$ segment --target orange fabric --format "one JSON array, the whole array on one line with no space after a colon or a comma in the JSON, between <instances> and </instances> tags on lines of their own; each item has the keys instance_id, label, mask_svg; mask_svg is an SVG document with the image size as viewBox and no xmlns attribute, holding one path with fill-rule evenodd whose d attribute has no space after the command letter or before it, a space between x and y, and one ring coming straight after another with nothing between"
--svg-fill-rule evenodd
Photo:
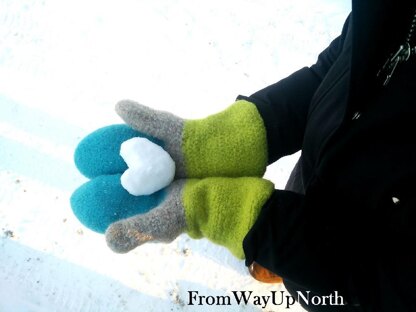
<instances>
[{"instance_id":1,"label":"orange fabric","mask_svg":"<svg viewBox=\"0 0 416 312\"><path fill-rule=\"evenodd\" d=\"M255 262L253 262L249 267L249 272L253 278L261 282L266 283L282 283L283 281L281 277L272 272Z\"/></svg>"}]
</instances>

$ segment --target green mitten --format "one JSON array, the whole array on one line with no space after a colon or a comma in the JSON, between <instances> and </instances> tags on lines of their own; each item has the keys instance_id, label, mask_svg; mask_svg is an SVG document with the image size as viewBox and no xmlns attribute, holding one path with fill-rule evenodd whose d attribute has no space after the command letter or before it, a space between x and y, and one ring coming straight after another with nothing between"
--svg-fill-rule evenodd
<instances>
[{"instance_id":1,"label":"green mitten","mask_svg":"<svg viewBox=\"0 0 416 312\"><path fill-rule=\"evenodd\" d=\"M262 207L271 195L274 187L271 182L260 178L250 177L240 178L216 178L176 180L167 188L167 194L164 201L157 207L148 212L113 223L106 231L106 239L109 246L114 252L125 253L148 241L171 242L180 234L186 232L193 238L200 238L205 237L216 243L225 247L231 251L233 255L240 259L244 258L242 243L244 238L254 223Z\"/></svg>"},{"instance_id":2,"label":"green mitten","mask_svg":"<svg viewBox=\"0 0 416 312\"><path fill-rule=\"evenodd\" d=\"M244 100L240 100L236 102L223 112L198 120L185 120L166 112L154 110L129 100L119 102L116 106L116 111L128 125L144 134L160 140L164 143L164 147L176 163L176 178L200 178L218 176L236 177L241 176L256 176L260 177L264 174L267 163L267 145L266 132L263 121L254 104Z\"/></svg>"}]
</instances>

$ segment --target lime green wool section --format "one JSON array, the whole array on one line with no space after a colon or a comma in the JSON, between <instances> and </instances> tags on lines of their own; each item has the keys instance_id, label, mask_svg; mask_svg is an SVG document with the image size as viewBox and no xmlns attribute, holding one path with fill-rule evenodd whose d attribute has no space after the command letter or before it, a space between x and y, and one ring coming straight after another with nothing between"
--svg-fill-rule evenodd
<instances>
[{"instance_id":1,"label":"lime green wool section","mask_svg":"<svg viewBox=\"0 0 416 312\"><path fill-rule=\"evenodd\" d=\"M261 209L272 193L274 189L274 185L270 181L259 178L251 177L246 177L242 178L208 178L201 180L188 180L184 188L183 195L183 201L187 226L186 232L193 238L200 238L205 237L215 243L223 246L230 250L234 256L240 259L244 259L244 255L242 243L244 238L253 225L259 214Z\"/></svg>"},{"instance_id":2,"label":"lime green wool section","mask_svg":"<svg viewBox=\"0 0 416 312\"><path fill-rule=\"evenodd\" d=\"M196 178L211 176L227 176L231 177L244 176L257 176L261 177L264 173L267 165L267 145L266 132L263 121L254 104L244 100L241 100L236 102L224 111L206 118L197 120L186 120L184 127L182 148L184 155L186 172L188 176Z\"/></svg>"}]
</instances>

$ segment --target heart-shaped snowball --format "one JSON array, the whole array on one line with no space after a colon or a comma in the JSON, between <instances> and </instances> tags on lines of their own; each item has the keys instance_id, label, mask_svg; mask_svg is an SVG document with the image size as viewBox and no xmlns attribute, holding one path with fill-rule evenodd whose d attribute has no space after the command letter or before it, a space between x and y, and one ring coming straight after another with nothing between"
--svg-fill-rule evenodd
<instances>
[{"instance_id":1,"label":"heart-shaped snowball","mask_svg":"<svg viewBox=\"0 0 416 312\"><path fill-rule=\"evenodd\" d=\"M175 163L169 154L160 146L145 138L136 137L121 143L120 154L129 168L121 175L121 185L131 194L136 196L143 195L149 195L167 186L173 181L175 173Z\"/></svg>"}]
</instances>

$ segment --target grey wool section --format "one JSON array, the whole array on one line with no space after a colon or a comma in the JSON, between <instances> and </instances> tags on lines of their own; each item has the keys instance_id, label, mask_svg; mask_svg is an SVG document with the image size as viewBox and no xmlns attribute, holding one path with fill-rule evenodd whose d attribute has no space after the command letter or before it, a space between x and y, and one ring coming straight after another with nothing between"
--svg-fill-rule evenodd
<instances>
[{"instance_id":1,"label":"grey wool section","mask_svg":"<svg viewBox=\"0 0 416 312\"><path fill-rule=\"evenodd\" d=\"M175 178L185 178L186 176L184 157L182 150L183 132L185 121L182 119L168 112L155 110L130 100L122 100L116 104L115 109L117 113L125 122L127 124L136 130L162 140L165 144L164 149L170 154L176 165L176 169Z\"/></svg>"},{"instance_id":2,"label":"grey wool section","mask_svg":"<svg viewBox=\"0 0 416 312\"><path fill-rule=\"evenodd\" d=\"M109 227L105 233L107 244L114 252L121 253L126 253L135 248L145 243L150 241L167 243L171 242L178 236L186 230L186 220L184 207L182 201L182 196L185 180L176 180L169 186L166 200L159 206L144 214L140 214L114 223Z\"/></svg>"}]
</instances>

